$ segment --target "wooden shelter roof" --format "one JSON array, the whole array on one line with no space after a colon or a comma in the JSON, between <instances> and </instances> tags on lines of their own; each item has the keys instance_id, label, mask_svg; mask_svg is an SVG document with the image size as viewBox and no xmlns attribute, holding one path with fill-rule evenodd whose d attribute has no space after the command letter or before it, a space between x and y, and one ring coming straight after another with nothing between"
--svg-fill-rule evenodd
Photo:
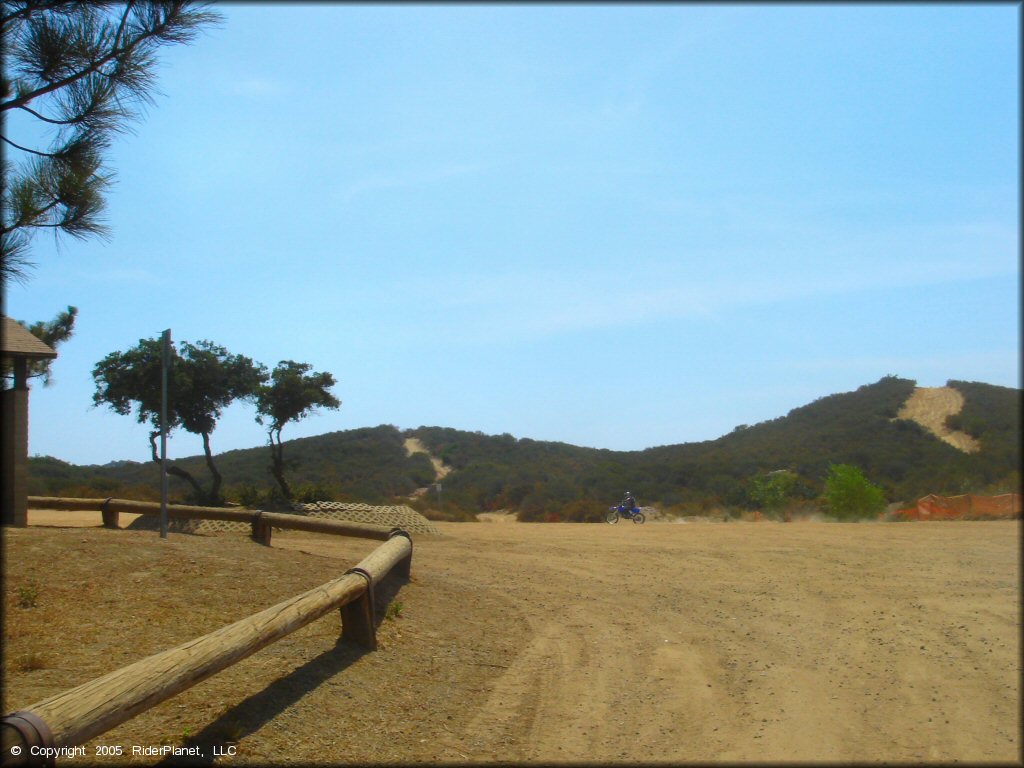
<instances>
[{"instance_id":1,"label":"wooden shelter roof","mask_svg":"<svg viewBox=\"0 0 1024 768\"><path fill-rule=\"evenodd\" d=\"M0 335L0 352L4 358L27 358L31 359L50 358L57 358L57 352L51 347L36 337L16 321L3 315L2 320L2 335Z\"/></svg>"}]
</instances>

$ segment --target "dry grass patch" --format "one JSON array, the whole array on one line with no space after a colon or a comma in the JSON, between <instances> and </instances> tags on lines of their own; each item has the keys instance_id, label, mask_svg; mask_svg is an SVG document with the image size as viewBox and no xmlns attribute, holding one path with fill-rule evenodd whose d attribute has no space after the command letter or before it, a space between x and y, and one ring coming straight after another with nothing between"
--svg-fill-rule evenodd
<instances>
[{"instance_id":1,"label":"dry grass patch","mask_svg":"<svg viewBox=\"0 0 1024 768\"><path fill-rule=\"evenodd\" d=\"M461 629L451 621L435 626L436 615L458 616L466 596L455 584L423 584L417 576L415 556L411 581L384 580L378 593L378 652L335 644L341 631L338 612L331 613L84 745L91 762L157 764L159 757L96 758L96 745L182 746L201 745L210 759L213 744L236 747L233 763L374 762L460 760L459 753L443 746L452 729L461 725L486 686L480 680L497 676L499 669L463 663L467 658L488 661L513 655L516 644L503 637L485 639L474 649L462 650ZM372 551L380 542L329 536L331 557L258 545L243 534L192 535L171 533L163 542L152 532L95 528L34 528L2 530L5 554L2 705L5 713L14 711L217 629L337 577ZM450 696L451 688L476 690L466 698ZM287 543L293 532L278 532L274 543Z\"/></svg>"}]
</instances>

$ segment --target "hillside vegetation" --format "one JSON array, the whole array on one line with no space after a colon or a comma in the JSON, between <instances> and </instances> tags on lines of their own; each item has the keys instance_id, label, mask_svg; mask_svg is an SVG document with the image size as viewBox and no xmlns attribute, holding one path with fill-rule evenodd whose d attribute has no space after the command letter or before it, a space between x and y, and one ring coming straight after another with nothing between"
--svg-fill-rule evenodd
<instances>
[{"instance_id":1,"label":"hillside vegetation","mask_svg":"<svg viewBox=\"0 0 1024 768\"><path fill-rule=\"evenodd\" d=\"M749 496L754 478L784 468L797 476L792 503L814 504L820 497L831 464L853 464L893 502L909 502L925 494L992 493L1020 491L1020 390L972 382L949 381L966 398L962 412L949 420L948 427L966 432L980 442L981 450L971 455L955 449L914 422L895 418L915 387L915 381L889 376L855 391L827 396L773 420L738 428L717 440L622 452L438 427L423 427L403 432L389 425L352 430L287 441L290 470L299 500L334 499L383 503L403 499L435 482L435 471L426 453L407 454L403 442L412 436L452 471L444 478L440 506L437 493L422 494L413 504L433 515L460 518L476 512L509 508L526 520L593 520L600 509L620 498L624 489L632 489L641 503L691 515L714 509L735 511L756 507ZM47 456L30 459L30 493L36 495L90 495L157 498L160 471L155 463L118 462L103 466L75 466ZM219 456L227 498L243 503L260 503L273 487L266 447L225 452ZM201 469L203 457L197 456L175 462L186 469ZM171 492L185 501L187 488L174 482Z\"/></svg>"}]
</instances>

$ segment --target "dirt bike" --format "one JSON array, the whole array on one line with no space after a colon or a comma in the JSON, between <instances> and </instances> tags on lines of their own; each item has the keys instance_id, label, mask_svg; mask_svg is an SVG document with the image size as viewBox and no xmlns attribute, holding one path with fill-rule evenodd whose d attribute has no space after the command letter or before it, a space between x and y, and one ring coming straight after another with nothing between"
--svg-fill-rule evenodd
<instances>
[{"instance_id":1,"label":"dirt bike","mask_svg":"<svg viewBox=\"0 0 1024 768\"><path fill-rule=\"evenodd\" d=\"M638 506L628 510L624 505L612 506L605 515L605 521L610 524L616 524L620 517L631 519L636 524L643 524L645 521L645 517Z\"/></svg>"}]
</instances>

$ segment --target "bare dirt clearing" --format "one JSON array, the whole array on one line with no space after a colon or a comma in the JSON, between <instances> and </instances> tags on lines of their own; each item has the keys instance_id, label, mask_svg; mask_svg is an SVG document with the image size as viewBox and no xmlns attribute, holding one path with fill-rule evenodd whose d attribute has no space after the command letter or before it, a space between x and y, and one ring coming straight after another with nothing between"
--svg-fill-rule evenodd
<instances>
[{"instance_id":1,"label":"bare dirt clearing","mask_svg":"<svg viewBox=\"0 0 1024 768\"><path fill-rule=\"evenodd\" d=\"M937 761L1021 761L1019 521L888 524L742 523L698 525L437 524L443 536L415 538L412 581L390 589L402 615L381 623L376 654L335 647L338 617L326 617L93 741L97 744L145 745L237 742L239 753L231 762L438 762ZM33 528L6 530L4 708L5 713L211 630L334 577L368 553L375 543L282 531L267 550L239 535L193 536L173 534L163 543L151 532ZM22 587L37 586L36 607L21 607Z\"/></svg>"},{"instance_id":2,"label":"bare dirt clearing","mask_svg":"<svg viewBox=\"0 0 1024 768\"><path fill-rule=\"evenodd\" d=\"M913 420L945 442L966 453L973 453L980 450L980 445L976 439L965 433L949 429L946 425L946 419L961 412L964 404L964 396L953 387L917 387L899 411L896 418Z\"/></svg>"}]
</instances>

